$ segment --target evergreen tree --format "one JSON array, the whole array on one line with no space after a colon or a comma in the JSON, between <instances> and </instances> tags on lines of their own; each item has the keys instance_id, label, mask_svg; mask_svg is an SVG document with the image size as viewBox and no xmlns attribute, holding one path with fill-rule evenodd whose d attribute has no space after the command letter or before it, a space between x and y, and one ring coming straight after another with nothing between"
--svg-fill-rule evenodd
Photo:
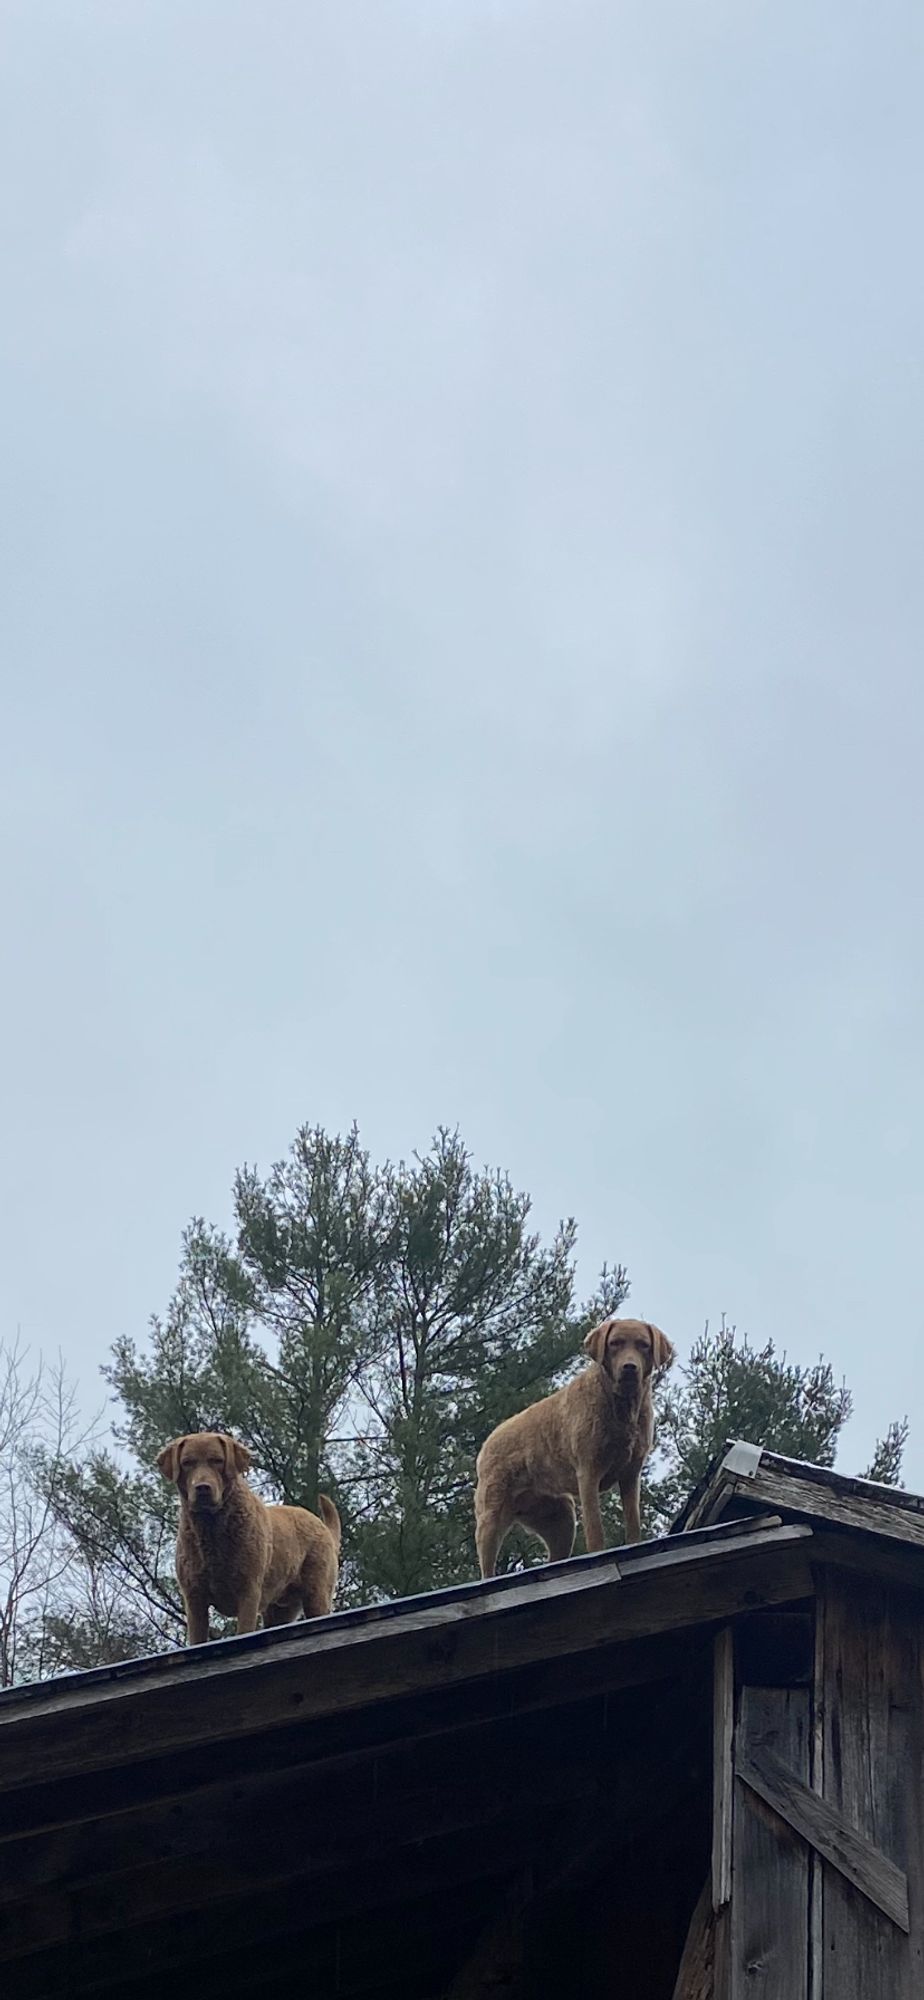
<instances>
[{"instance_id":1,"label":"evergreen tree","mask_svg":"<svg viewBox=\"0 0 924 2000\"><path fill-rule=\"evenodd\" d=\"M440 1130L428 1153L400 1166L374 1167L353 1129L344 1139L304 1126L286 1157L265 1177L245 1167L234 1181L234 1231L229 1237L196 1218L184 1234L178 1283L165 1316L152 1320L146 1344L120 1339L105 1372L118 1407L111 1449L89 1451L70 1464L60 1451L48 1454L43 1492L67 1553L59 1587L45 1599L42 1632L30 1631L27 1655L39 1672L106 1661L183 1642L182 1608L173 1568L177 1496L154 1469L157 1452L168 1438L205 1427L229 1430L252 1447L256 1480L267 1499L314 1506L320 1489L334 1495L345 1523L339 1604L424 1592L475 1575L472 1504L476 1451L497 1422L543 1396L585 1364L580 1343L589 1326L622 1306L629 1289L623 1268L604 1269L594 1296L582 1307L575 1301L575 1224L565 1221L547 1244L530 1226L530 1201L501 1172L477 1171L457 1131ZM759 1349L724 1323L695 1342L687 1364L657 1388L657 1444L643 1498L643 1532L663 1531L710 1461L732 1437L747 1438L787 1454L830 1466L852 1406L849 1393L823 1359L808 1368L792 1363L769 1341ZM907 1425L900 1422L879 1445L868 1476L898 1482ZM507 1566L537 1562L539 1544L513 1536L505 1547ZM618 1500L610 1495L604 1517L613 1544L623 1539Z\"/></svg>"},{"instance_id":2,"label":"evergreen tree","mask_svg":"<svg viewBox=\"0 0 924 2000\"><path fill-rule=\"evenodd\" d=\"M897 1487L902 1485L901 1477L904 1449L909 1435L909 1423L906 1417L900 1420L893 1420L883 1438L877 1442L872 1461L862 1476L869 1480Z\"/></svg>"},{"instance_id":3,"label":"evergreen tree","mask_svg":"<svg viewBox=\"0 0 924 2000\"><path fill-rule=\"evenodd\" d=\"M389 1173L389 1254L381 1266L376 1304L383 1343L359 1376L366 1416L350 1468L351 1489L365 1495L354 1525L355 1586L361 1596L412 1594L473 1576L475 1568L472 1510L473 1466L480 1444L497 1422L544 1395L575 1366L588 1316L573 1310L575 1224L562 1223L548 1248L528 1226L530 1203L501 1173L477 1172L457 1132L440 1131L427 1155ZM608 1310L615 1310L628 1289L622 1270L603 1276Z\"/></svg>"},{"instance_id":4,"label":"evergreen tree","mask_svg":"<svg viewBox=\"0 0 924 2000\"><path fill-rule=\"evenodd\" d=\"M118 1406L112 1445L57 1473L55 1506L83 1566L82 1594L56 1610L51 1639L58 1661L106 1657L122 1642L150 1650L182 1636L181 1605L172 1566L177 1497L154 1470L157 1451L169 1437L204 1428L228 1429L254 1451L256 1480L267 1499L314 1507L320 1489L336 1498L344 1523L340 1604L428 1589L474 1574L471 1497L476 1449L495 1423L543 1394L577 1364L589 1314L617 1308L627 1289L623 1271L604 1272L599 1294L582 1316L574 1307L574 1224L563 1224L548 1247L528 1228L529 1202L501 1173L476 1172L458 1134L441 1131L428 1154L407 1166L374 1168L353 1130L343 1139L306 1126L266 1178L246 1167L235 1178L233 1239L196 1218L184 1234L178 1283L165 1316L153 1319L144 1346L124 1336L104 1372Z\"/></svg>"},{"instance_id":5,"label":"evergreen tree","mask_svg":"<svg viewBox=\"0 0 924 2000\"><path fill-rule=\"evenodd\" d=\"M744 1439L805 1462L833 1467L840 1437L854 1406L846 1383L837 1381L832 1366L822 1358L807 1367L793 1363L769 1340L759 1349L723 1319L715 1332L707 1325L691 1350L688 1362L665 1384L658 1400L657 1448L645 1488L643 1518L647 1533L664 1530L714 1458L721 1454L730 1440ZM885 1439L877 1444L873 1465L864 1476L898 1485L908 1426L904 1422L891 1425Z\"/></svg>"},{"instance_id":6,"label":"evergreen tree","mask_svg":"<svg viewBox=\"0 0 924 2000\"><path fill-rule=\"evenodd\" d=\"M123 1412L112 1427L117 1452L98 1451L59 1482L59 1508L98 1592L108 1602L117 1585L128 1626L160 1644L182 1630L182 1609L173 1571L177 1497L155 1470L156 1453L170 1437L211 1428L232 1432L253 1448L260 1487L268 1499L315 1507L321 1484L337 1489L329 1440L363 1363L372 1361L376 1343L375 1284L389 1241L390 1220L385 1180L370 1164L354 1129L343 1139L306 1126L264 1182L252 1168L241 1169L234 1186L236 1243L196 1218L184 1234L178 1283L166 1315L152 1320L144 1349L128 1336L117 1341L105 1375Z\"/></svg>"}]
</instances>

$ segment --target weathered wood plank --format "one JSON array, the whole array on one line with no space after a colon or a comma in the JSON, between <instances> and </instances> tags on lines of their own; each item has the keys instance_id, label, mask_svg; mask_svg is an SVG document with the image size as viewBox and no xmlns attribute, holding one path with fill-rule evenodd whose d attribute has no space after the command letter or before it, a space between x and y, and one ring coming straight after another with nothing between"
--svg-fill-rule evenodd
<instances>
[{"instance_id":1,"label":"weathered wood plank","mask_svg":"<svg viewBox=\"0 0 924 2000\"><path fill-rule=\"evenodd\" d=\"M715 2000L715 1938L716 1918L713 1906L713 1893L711 1880L707 1879L692 1917L672 2000Z\"/></svg>"},{"instance_id":2,"label":"weathered wood plank","mask_svg":"<svg viewBox=\"0 0 924 2000\"><path fill-rule=\"evenodd\" d=\"M540 1718L549 1707L562 1708L562 1680L560 1663L537 1658L511 1673L453 1683L394 1701L281 1727L254 1737L235 1737L122 1767L108 1767L25 1788L0 1796L0 1899L8 1846L34 1835L39 1846L47 1836L92 1823L92 1838L101 1836L100 1820L125 1824L127 1841L150 1807L175 1802L191 1812L232 1787L246 1813L248 1786L279 1771L314 1770L334 1761L340 1770L349 1770L374 1752L386 1755L412 1737L419 1756L427 1758L431 1744L508 1722L512 1716ZM605 1645L569 1659L567 1681L568 1705L646 1685L655 1697L664 1681L681 1675L687 1682L711 1665L712 1642L708 1626L703 1634L667 1633L623 1644Z\"/></svg>"},{"instance_id":3,"label":"weathered wood plank","mask_svg":"<svg viewBox=\"0 0 924 2000\"><path fill-rule=\"evenodd\" d=\"M540 1717L550 1706L562 1708L562 1680L559 1662L536 1658L510 1673L453 1683L389 1702L280 1727L253 1737L210 1740L180 1752L31 1785L0 1797L0 1899L8 1844L80 1826L109 1819L127 1822L127 1832L150 1807L174 1801L193 1811L231 1786L237 1790L245 1811L248 1784L274 1772L317 1768L335 1760L340 1770L362 1762L374 1751L387 1755L412 1737L420 1755L427 1756L431 1742L508 1721L511 1715ZM568 1705L644 1685L656 1694L665 1679L695 1676L706 1663L711 1674L711 1638L708 1626L703 1634L673 1633L602 1646L568 1660Z\"/></svg>"},{"instance_id":4,"label":"weathered wood plank","mask_svg":"<svg viewBox=\"0 0 924 2000\"><path fill-rule=\"evenodd\" d=\"M797 1462L750 1443L730 1443L725 1455L700 1482L670 1529L672 1535L713 1529L727 1520L729 1507L738 1502L748 1505L780 1506L815 1517L841 1518L848 1526L881 1532L878 1524L887 1516L897 1537L921 1542L913 1526L905 1537L901 1523L924 1523L924 1498L862 1479L852 1479L825 1467Z\"/></svg>"},{"instance_id":5,"label":"weathered wood plank","mask_svg":"<svg viewBox=\"0 0 924 2000\"><path fill-rule=\"evenodd\" d=\"M824 1796L824 1706L823 1699L824 1677L824 1591L816 1597L814 1608L814 1638L812 1672L812 1721L810 1763L810 1781L814 1792ZM823 1895L824 1865L820 1857L813 1856L810 1865L810 2000L823 2000Z\"/></svg>"},{"instance_id":6,"label":"weathered wood plank","mask_svg":"<svg viewBox=\"0 0 924 2000\"><path fill-rule=\"evenodd\" d=\"M461 1621L474 1621L669 1568L740 1549L778 1541L782 1522L777 1514L727 1522L684 1536L639 1543L549 1566L403 1600L338 1613L240 1637L232 1637L197 1648L179 1647L165 1653L59 1677L53 1681L0 1690L0 1729L107 1699L122 1698L168 1679L174 1685L276 1662L285 1654L302 1659L337 1646L374 1642L388 1633L452 1626Z\"/></svg>"},{"instance_id":7,"label":"weathered wood plank","mask_svg":"<svg viewBox=\"0 0 924 2000\"><path fill-rule=\"evenodd\" d=\"M375 1625L336 1630L336 1621L294 1646L248 1651L246 1645L222 1658L217 1646L135 1686L130 1682L69 1695L64 1687L20 1712L13 1707L0 1716L0 1793L76 1771L121 1764L213 1740L232 1739L481 1676L507 1672L541 1655L550 1662L604 1645L730 1617L757 1604L793 1601L812 1594L810 1528L795 1526L753 1533L693 1552L680 1564L634 1565L631 1582L593 1568L594 1584L552 1593L531 1588L521 1599L510 1593L476 1614L470 1602L443 1607L446 1616L417 1612Z\"/></svg>"},{"instance_id":8,"label":"weathered wood plank","mask_svg":"<svg viewBox=\"0 0 924 2000\"><path fill-rule=\"evenodd\" d=\"M836 1873L826 1870L823 1885L823 2000L919 2000L924 1988L924 1913L924 1850L922 1844L922 1628L920 1599L869 1579L843 1577L830 1570L821 1578L824 1630L823 1661L824 1784L826 1800L856 1831L909 1876L910 1933L906 1936Z\"/></svg>"},{"instance_id":9,"label":"weathered wood plank","mask_svg":"<svg viewBox=\"0 0 924 2000\"><path fill-rule=\"evenodd\" d=\"M889 1540L875 1536L861 1536L846 1527L819 1523L815 1531L815 1553L819 1565L829 1565L892 1585L901 1591L924 1591L924 1551L916 1544L895 1539Z\"/></svg>"},{"instance_id":10,"label":"weathered wood plank","mask_svg":"<svg viewBox=\"0 0 924 2000\"><path fill-rule=\"evenodd\" d=\"M808 2000L808 1934L809 1861L805 1848L740 1782L736 1784L730 1953L731 2000ZM735 1758L772 1744L787 1767L805 1781L809 1773L810 1698L806 1690L741 1689Z\"/></svg>"},{"instance_id":11,"label":"weathered wood plank","mask_svg":"<svg viewBox=\"0 0 924 2000\"><path fill-rule=\"evenodd\" d=\"M716 1525L685 1536L682 1544L672 1537L642 1542L512 1574L392 1602L387 1602L218 1641L192 1650L185 1646L112 1666L88 1669L47 1681L0 1690L0 1727L82 1702L134 1691L142 1684L161 1683L166 1673L174 1680L224 1672L235 1662L251 1667L257 1659L287 1651L302 1657L332 1643L344 1643L362 1630L368 1640L410 1624L438 1626L466 1618L476 1619L541 1599L549 1599L698 1558L726 1542L742 1543L781 1527L780 1516L766 1513Z\"/></svg>"},{"instance_id":12,"label":"weathered wood plank","mask_svg":"<svg viewBox=\"0 0 924 2000\"><path fill-rule=\"evenodd\" d=\"M637 1794L647 1769L662 1778L670 1765L664 1741L646 1748L643 1758L636 1743L621 1747L617 1704L608 1715L609 1689L605 1697L557 1707L554 1735L550 1737L545 1714L517 1711L420 1739L412 1730L403 1738L282 1769L258 1769L179 1797L139 1803L133 1811L5 1844L0 1865L0 1908L46 1889L66 1888L69 1894L115 1875L127 1881L133 1871L224 1854L249 1853L255 1845L277 1846L289 1828L324 1827L327 1855L351 1826L361 1832L369 1810L387 1803L398 1812L414 1800L417 1830L422 1838L427 1831L430 1797L439 1800L461 1787L464 1793L481 1771L491 1812L508 1798L514 1806L520 1775L529 1792L544 1781L536 1773L564 1768L567 1779L596 1778L614 1763L610 1784L614 1805L620 1796L643 1817ZM670 1730L678 1729L677 1704L670 1699ZM649 1713L664 1713L653 1690ZM699 1686L698 1661L693 1662L692 1686Z\"/></svg>"},{"instance_id":13,"label":"weathered wood plank","mask_svg":"<svg viewBox=\"0 0 924 2000\"><path fill-rule=\"evenodd\" d=\"M717 1912L730 1902L732 1890L732 1841L734 1786L733 1752L734 1712L734 1633L729 1625L716 1637L714 1653L713 1690L713 1825L711 1879L712 1909Z\"/></svg>"},{"instance_id":14,"label":"weathered wood plank","mask_svg":"<svg viewBox=\"0 0 924 2000\"><path fill-rule=\"evenodd\" d=\"M851 1490L801 1478L763 1461L753 1477L736 1479L727 1487L727 1498L739 1497L753 1505L803 1514L819 1521L876 1534L924 1550L924 1514L877 1499L873 1491L868 1496Z\"/></svg>"},{"instance_id":15,"label":"weathered wood plank","mask_svg":"<svg viewBox=\"0 0 924 2000\"><path fill-rule=\"evenodd\" d=\"M785 1767L781 1760L763 1748L737 1754L735 1774L890 1920L907 1934L909 1927L908 1881L905 1873L845 1823L841 1815Z\"/></svg>"}]
</instances>

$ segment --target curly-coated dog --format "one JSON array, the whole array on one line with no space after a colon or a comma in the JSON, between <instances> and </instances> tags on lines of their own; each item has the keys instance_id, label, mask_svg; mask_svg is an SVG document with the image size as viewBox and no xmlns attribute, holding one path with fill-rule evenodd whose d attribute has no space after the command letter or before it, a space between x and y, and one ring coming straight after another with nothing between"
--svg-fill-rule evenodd
<instances>
[{"instance_id":1,"label":"curly-coated dog","mask_svg":"<svg viewBox=\"0 0 924 2000\"><path fill-rule=\"evenodd\" d=\"M652 1381L675 1357L671 1344L657 1327L639 1320L609 1317L592 1330L582 1343L593 1364L569 1384L500 1424L487 1438L478 1456L475 1502L477 1548L482 1577L494 1576L501 1543L516 1522L543 1539L553 1562L569 1558L576 1530L575 1498L579 1498L587 1551L600 1551L604 1543L599 1494L619 1483L627 1543L640 1539L639 1495L641 1471L653 1443Z\"/></svg>"},{"instance_id":2,"label":"curly-coated dog","mask_svg":"<svg viewBox=\"0 0 924 2000\"><path fill-rule=\"evenodd\" d=\"M201 1432L174 1439L161 1450L156 1462L164 1477L178 1486L181 1503L176 1556L177 1575L184 1600L190 1646L208 1641L210 1606L225 1616L236 1616L238 1634L254 1632L261 1612L265 1626L287 1623L303 1612L307 1618L330 1613L337 1581L341 1526L337 1509L325 1494L318 1497L319 1517L297 1506L268 1506L243 1477L253 1460L247 1447L224 1433Z\"/></svg>"}]
</instances>

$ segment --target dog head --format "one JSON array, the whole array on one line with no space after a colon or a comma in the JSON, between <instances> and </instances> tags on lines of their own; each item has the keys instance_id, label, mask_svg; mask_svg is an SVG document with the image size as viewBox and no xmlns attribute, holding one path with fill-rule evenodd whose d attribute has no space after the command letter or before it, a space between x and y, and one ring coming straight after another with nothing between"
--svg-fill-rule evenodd
<instances>
[{"instance_id":1,"label":"dog head","mask_svg":"<svg viewBox=\"0 0 924 2000\"><path fill-rule=\"evenodd\" d=\"M647 1322L610 1316L595 1327L584 1339L584 1349L601 1367L611 1382L615 1393L631 1401L639 1398L645 1385L655 1375L668 1368L674 1359L674 1349L659 1328Z\"/></svg>"},{"instance_id":2,"label":"dog head","mask_svg":"<svg viewBox=\"0 0 924 2000\"><path fill-rule=\"evenodd\" d=\"M165 1479L177 1485L182 1499L193 1514L210 1514L217 1512L224 1503L234 1482L253 1462L248 1448L226 1434L214 1432L201 1432L183 1436L170 1442L159 1453L156 1462Z\"/></svg>"}]
</instances>

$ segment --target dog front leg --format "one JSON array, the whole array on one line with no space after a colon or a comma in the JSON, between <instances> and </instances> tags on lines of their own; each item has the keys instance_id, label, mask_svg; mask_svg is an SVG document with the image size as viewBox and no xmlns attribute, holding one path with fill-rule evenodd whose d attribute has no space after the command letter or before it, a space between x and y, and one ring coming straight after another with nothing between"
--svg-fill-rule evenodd
<instances>
[{"instance_id":1,"label":"dog front leg","mask_svg":"<svg viewBox=\"0 0 924 2000\"><path fill-rule=\"evenodd\" d=\"M641 1475L639 1470L625 1482L620 1481L620 1491L624 1523L625 1543L637 1543L641 1538L640 1511L640 1485Z\"/></svg>"},{"instance_id":2,"label":"dog front leg","mask_svg":"<svg viewBox=\"0 0 924 2000\"><path fill-rule=\"evenodd\" d=\"M196 1594L184 1594L187 1628L187 1642L191 1647L207 1643L209 1639L209 1606L207 1597Z\"/></svg>"},{"instance_id":3,"label":"dog front leg","mask_svg":"<svg viewBox=\"0 0 924 2000\"><path fill-rule=\"evenodd\" d=\"M258 1587L249 1591L239 1599L237 1613L237 1632L239 1636L256 1630L260 1607L260 1591Z\"/></svg>"},{"instance_id":4,"label":"dog front leg","mask_svg":"<svg viewBox=\"0 0 924 2000\"><path fill-rule=\"evenodd\" d=\"M586 1550L590 1553L601 1552L604 1547L604 1539L602 1519L600 1509L598 1480L594 1474L584 1474L579 1477L579 1495Z\"/></svg>"}]
</instances>

